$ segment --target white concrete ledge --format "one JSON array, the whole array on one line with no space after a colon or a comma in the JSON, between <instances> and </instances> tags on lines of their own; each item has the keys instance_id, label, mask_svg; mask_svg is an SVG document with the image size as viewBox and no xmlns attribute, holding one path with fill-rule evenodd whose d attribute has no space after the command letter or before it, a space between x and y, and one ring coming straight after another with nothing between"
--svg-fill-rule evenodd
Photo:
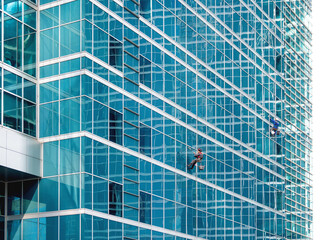
<instances>
[{"instance_id":1,"label":"white concrete ledge","mask_svg":"<svg viewBox=\"0 0 320 240\"><path fill-rule=\"evenodd\" d=\"M21 133L6 127L0 126L0 167L4 167L10 169L11 171L14 170L24 173L40 177L42 172L41 147L41 143L34 138L30 137L25 134Z\"/></svg>"}]
</instances>

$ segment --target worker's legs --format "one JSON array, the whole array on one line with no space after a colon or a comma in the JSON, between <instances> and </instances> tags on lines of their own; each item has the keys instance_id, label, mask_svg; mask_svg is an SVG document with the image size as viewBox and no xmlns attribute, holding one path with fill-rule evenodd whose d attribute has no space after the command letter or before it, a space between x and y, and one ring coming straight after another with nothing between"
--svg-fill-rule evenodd
<instances>
[{"instance_id":1,"label":"worker's legs","mask_svg":"<svg viewBox=\"0 0 320 240\"><path fill-rule=\"evenodd\" d=\"M200 160L199 159L195 159L187 166L191 168L189 169L193 169L195 164L198 162L200 162Z\"/></svg>"}]
</instances>

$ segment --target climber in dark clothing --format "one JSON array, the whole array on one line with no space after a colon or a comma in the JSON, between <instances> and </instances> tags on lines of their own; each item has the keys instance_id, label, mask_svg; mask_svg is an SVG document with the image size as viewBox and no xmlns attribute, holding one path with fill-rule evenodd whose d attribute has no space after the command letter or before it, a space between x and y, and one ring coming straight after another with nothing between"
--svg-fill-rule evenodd
<instances>
[{"instance_id":1,"label":"climber in dark clothing","mask_svg":"<svg viewBox=\"0 0 320 240\"><path fill-rule=\"evenodd\" d=\"M191 168L189 169L193 169L195 164L198 162L202 162L201 161L203 158L203 154L201 149L199 148L198 147L198 151L194 153L195 159L187 166Z\"/></svg>"},{"instance_id":2,"label":"climber in dark clothing","mask_svg":"<svg viewBox=\"0 0 320 240\"><path fill-rule=\"evenodd\" d=\"M279 128L279 124L280 124L277 119L277 118L274 119L270 118L270 122L274 125L273 126L270 133L272 135L270 136L275 136L275 134L279 135L280 133L279 129L277 128Z\"/></svg>"}]
</instances>

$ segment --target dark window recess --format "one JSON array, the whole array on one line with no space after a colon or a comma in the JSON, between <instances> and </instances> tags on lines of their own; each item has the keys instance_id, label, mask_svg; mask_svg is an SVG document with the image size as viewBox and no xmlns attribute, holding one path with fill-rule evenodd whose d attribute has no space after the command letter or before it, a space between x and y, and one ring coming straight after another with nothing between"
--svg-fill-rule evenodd
<instances>
[{"instance_id":1,"label":"dark window recess","mask_svg":"<svg viewBox=\"0 0 320 240\"><path fill-rule=\"evenodd\" d=\"M122 196L122 185L120 185L112 182L110 183L109 184L109 214L117 216L122 217L122 207L123 203Z\"/></svg>"},{"instance_id":2,"label":"dark window recess","mask_svg":"<svg viewBox=\"0 0 320 240\"><path fill-rule=\"evenodd\" d=\"M140 124L140 153L141 153L147 156L151 157L151 128L148 127L144 125Z\"/></svg>"},{"instance_id":3,"label":"dark window recess","mask_svg":"<svg viewBox=\"0 0 320 240\"><path fill-rule=\"evenodd\" d=\"M122 114L112 109L110 109L109 114L109 137L110 141L114 142L118 144L122 145L123 126L122 122L123 118Z\"/></svg>"}]
</instances>

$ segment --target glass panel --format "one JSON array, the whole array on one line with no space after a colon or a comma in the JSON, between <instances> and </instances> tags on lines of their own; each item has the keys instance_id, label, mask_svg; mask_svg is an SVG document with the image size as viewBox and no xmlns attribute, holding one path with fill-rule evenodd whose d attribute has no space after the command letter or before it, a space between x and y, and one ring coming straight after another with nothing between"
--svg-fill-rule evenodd
<instances>
[{"instance_id":1,"label":"glass panel","mask_svg":"<svg viewBox=\"0 0 320 240\"><path fill-rule=\"evenodd\" d=\"M73 98L73 99L61 101L60 104L60 134L75 132L80 130L80 98Z\"/></svg>"},{"instance_id":2,"label":"glass panel","mask_svg":"<svg viewBox=\"0 0 320 240\"><path fill-rule=\"evenodd\" d=\"M59 55L59 28L57 27L51 29L43 31L40 32L40 61L42 61L58 57Z\"/></svg>"},{"instance_id":3,"label":"glass panel","mask_svg":"<svg viewBox=\"0 0 320 240\"><path fill-rule=\"evenodd\" d=\"M98 176L106 178L108 178L108 146L96 141L94 141L93 144L93 173Z\"/></svg>"},{"instance_id":4,"label":"glass panel","mask_svg":"<svg viewBox=\"0 0 320 240\"><path fill-rule=\"evenodd\" d=\"M22 57L22 25L21 23L5 14L4 15L4 62L14 67L21 69ZM16 3L22 3L17 1Z\"/></svg>"},{"instance_id":5,"label":"glass panel","mask_svg":"<svg viewBox=\"0 0 320 240\"><path fill-rule=\"evenodd\" d=\"M80 19L80 0L79 0L68 3L60 5L61 16L60 14L61 19L60 24L71 22L75 21ZM69 13L73 12L72 13L72 14Z\"/></svg>"},{"instance_id":6,"label":"glass panel","mask_svg":"<svg viewBox=\"0 0 320 240\"><path fill-rule=\"evenodd\" d=\"M147 156L151 157L151 128L148 127L144 125L140 124L140 153L141 153Z\"/></svg>"},{"instance_id":7,"label":"glass panel","mask_svg":"<svg viewBox=\"0 0 320 240\"><path fill-rule=\"evenodd\" d=\"M7 240L20 240L21 238L21 220L16 220L14 221L8 221L7 224Z\"/></svg>"},{"instance_id":8,"label":"glass panel","mask_svg":"<svg viewBox=\"0 0 320 240\"><path fill-rule=\"evenodd\" d=\"M38 180L31 180L29 181L24 181L23 184L23 213L33 213L38 212Z\"/></svg>"},{"instance_id":9,"label":"glass panel","mask_svg":"<svg viewBox=\"0 0 320 240\"><path fill-rule=\"evenodd\" d=\"M60 143L60 174L75 173L80 171L80 138L73 138L71 139L61 140Z\"/></svg>"},{"instance_id":10,"label":"glass panel","mask_svg":"<svg viewBox=\"0 0 320 240\"><path fill-rule=\"evenodd\" d=\"M58 152L59 142L57 141L53 142L48 142L43 144L43 156L45 156L43 159L43 174L44 178L46 176L58 175Z\"/></svg>"},{"instance_id":11,"label":"glass panel","mask_svg":"<svg viewBox=\"0 0 320 240\"><path fill-rule=\"evenodd\" d=\"M164 216L163 211L163 199L155 196L152 196L152 225L158 226L159 227L163 227Z\"/></svg>"},{"instance_id":12,"label":"glass panel","mask_svg":"<svg viewBox=\"0 0 320 240\"><path fill-rule=\"evenodd\" d=\"M59 23L59 6L54 7L50 8L40 11L40 30L57 26Z\"/></svg>"},{"instance_id":13,"label":"glass panel","mask_svg":"<svg viewBox=\"0 0 320 240\"><path fill-rule=\"evenodd\" d=\"M105 106L95 101L94 102L94 134L95 134L106 139L108 138L108 107Z\"/></svg>"},{"instance_id":14,"label":"glass panel","mask_svg":"<svg viewBox=\"0 0 320 240\"><path fill-rule=\"evenodd\" d=\"M86 174L81 174L81 207L84 208L92 209L92 175Z\"/></svg>"},{"instance_id":15,"label":"glass panel","mask_svg":"<svg viewBox=\"0 0 320 240\"><path fill-rule=\"evenodd\" d=\"M41 212L54 211L58 210L58 180L57 176L52 178L44 178L40 180L39 189L39 211Z\"/></svg>"},{"instance_id":16,"label":"glass panel","mask_svg":"<svg viewBox=\"0 0 320 240\"><path fill-rule=\"evenodd\" d=\"M56 135L60 132L58 132L59 121L58 106L59 108L58 102L54 102L54 103L45 104L40 106L40 137L45 137L49 136Z\"/></svg>"},{"instance_id":17,"label":"glass panel","mask_svg":"<svg viewBox=\"0 0 320 240\"><path fill-rule=\"evenodd\" d=\"M60 55L62 56L74 53L80 51L80 22L77 22L66 25L60 27Z\"/></svg>"},{"instance_id":18,"label":"glass panel","mask_svg":"<svg viewBox=\"0 0 320 240\"><path fill-rule=\"evenodd\" d=\"M72 215L68 216L61 216L60 219L60 239L80 239L79 232L80 222L79 215Z\"/></svg>"},{"instance_id":19,"label":"glass panel","mask_svg":"<svg viewBox=\"0 0 320 240\"><path fill-rule=\"evenodd\" d=\"M110 36L110 40L109 55L109 64L119 70L122 71L123 57L122 43Z\"/></svg>"},{"instance_id":20,"label":"glass panel","mask_svg":"<svg viewBox=\"0 0 320 240\"><path fill-rule=\"evenodd\" d=\"M36 84L25 79L24 80L24 98L30 101L35 102L36 102Z\"/></svg>"},{"instance_id":21,"label":"glass panel","mask_svg":"<svg viewBox=\"0 0 320 240\"><path fill-rule=\"evenodd\" d=\"M22 78L13 73L12 73L8 71L4 70L4 89L12 93L17 95L22 96Z\"/></svg>"},{"instance_id":22,"label":"glass panel","mask_svg":"<svg viewBox=\"0 0 320 240\"><path fill-rule=\"evenodd\" d=\"M23 220L23 239L26 240L33 240L37 239L38 235L38 219L27 219Z\"/></svg>"},{"instance_id":23,"label":"glass panel","mask_svg":"<svg viewBox=\"0 0 320 240\"><path fill-rule=\"evenodd\" d=\"M80 184L80 178L79 174L74 174L76 175L71 175L61 176L60 179L60 208L61 210L70 209L74 209L79 208L80 198L80 188L79 190Z\"/></svg>"},{"instance_id":24,"label":"glass panel","mask_svg":"<svg viewBox=\"0 0 320 240\"><path fill-rule=\"evenodd\" d=\"M106 219L101 218L93 216L93 238L91 239L95 240L106 239L108 238L108 220Z\"/></svg>"},{"instance_id":25,"label":"glass panel","mask_svg":"<svg viewBox=\"0 0 320 240\"><path fill-rule=\"evenodd\" d=\"M81 216L81 239L86 240L92 240L92 217L91 215L83 214Z\"/></svg>"},{"instance_id":26,"label":"glass panel","mask_svg":"<svg viewBox=\"0 0 320 240\"><path fill-rule=\"evenodd\" d=\"M114 148L110 147L109 152L110 150L109 161L110 166L109 175L109 179L116 182L121 183L122 183L123 173L123 153L120 151Z\"/></svg>"},{"instance_id":27,"label":"glass panel","mask_svg":"<svg viewBox=\"0 0 320 240\"><path fill-rule=\"evenodd\" d=\"M108 213L108 181L101 178L95 177L93 177L93 210L100 211L98 212Z\"/></svg>"},{"instance_id":28,"label":"glass panel","mask_svg":"<svg viewBox=\"0 0 320 240\"><path fill-rule=\"evenodd\" d=\"M122 237L122 223L110 220L109 221L109 240L120 240L124 239Z\"/></svg>"},{"instance_id":29,"label":"glass panel","mask_svg":"<svg viewBox=\"0 0 320 240\"><path fill-rule=\"evenodd\" d=\"M58 217L49 217L45 218L39 218L39 240L57 240L58 238Z\"/></svg>"},{"instance_id":30,"label":"glass panel","mask_svg":"<svg viewBox=\"0 0 320 240\"><path fill-rule=\"evenodd\" d=\"M32 136L36 136L36 105L27 101L24 101L24 128L23 132Z\"/></svg>"},{"instance_id":31,"label":"glass panel","mask_svg":"<svg viewBox=\"0 0 320 240\"><path fill-rule=\"evenodd\" d=\"M108 63L108 47L109 35L103 31L96 27L94 27L94 56L95 56L105 62Z\"/></svg>"},{"instance_id":32,"label":"glass panel","mask_svg":"<svg viewBox=\"0 0 320 240\"><path fill-rule=\"evenodd\" d=\"M35 77L36 75L36 35L35 30L32 29L26 26L24 28L24 36L23 41L24 53L23 57L24 63L24 71L29 74Z\"/></svg>"},{"instance_id":33,"label":"glass panel","mask_svg":"<svg viewBox=\"0 0 320 240\"><path fill-rule=\"evenodd\" d=\"M140 192L140 222L146 223L147 224L151 224L151 195L143 192Z\"/></svg>"}]
</instances>

